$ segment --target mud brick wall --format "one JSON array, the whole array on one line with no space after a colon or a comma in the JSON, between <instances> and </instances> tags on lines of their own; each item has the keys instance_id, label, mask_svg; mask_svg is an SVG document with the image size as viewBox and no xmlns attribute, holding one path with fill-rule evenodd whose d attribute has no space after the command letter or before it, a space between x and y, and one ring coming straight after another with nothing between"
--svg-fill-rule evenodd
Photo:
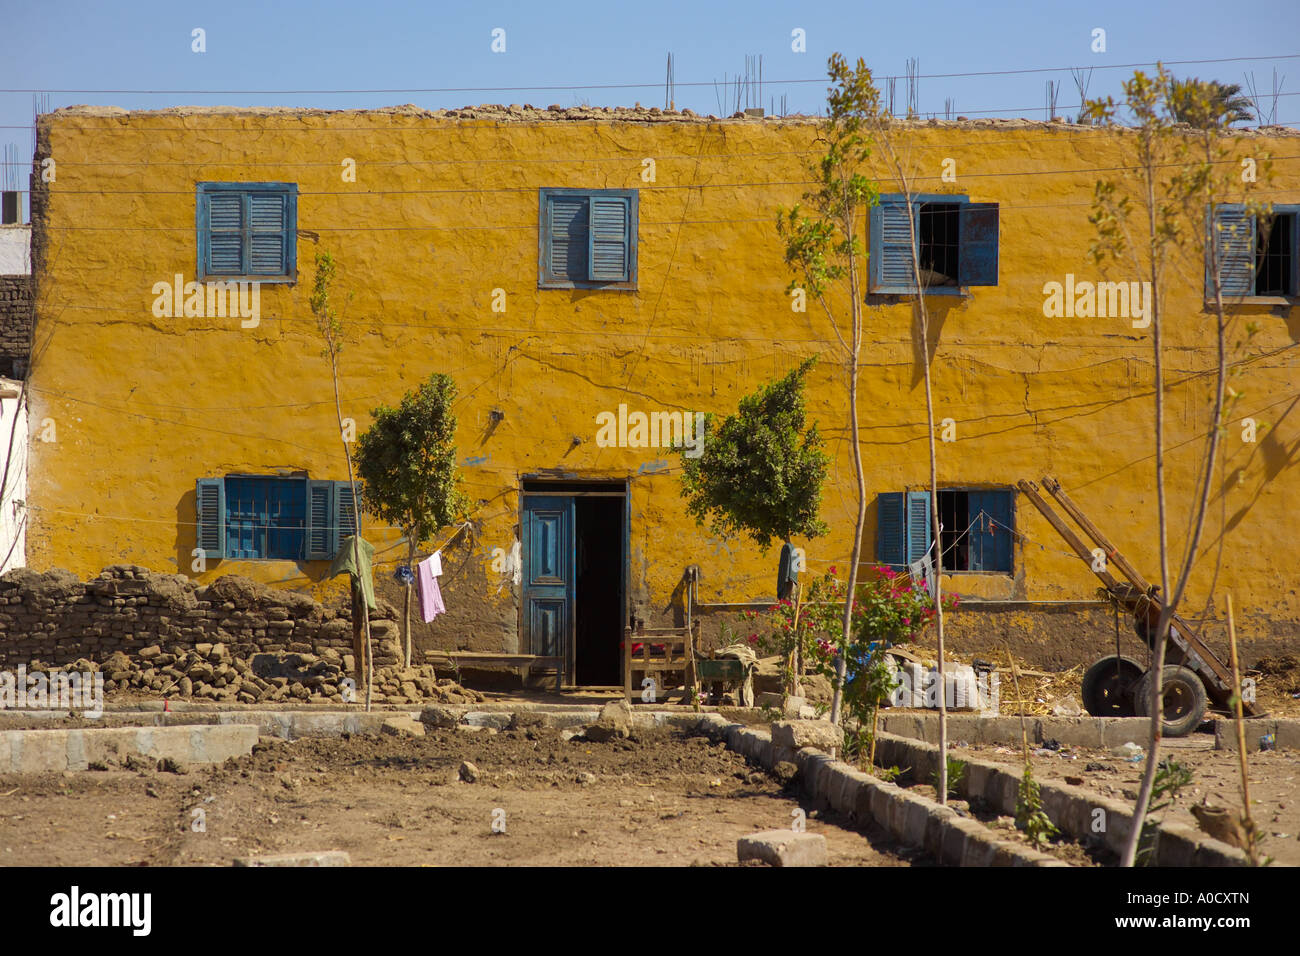
<instances>
[{"instance_id":1,"label":"mud brick wall","mask_svg":"<svg viewBox=\"0 0 1300 956\"><path fill-rule=\"evenodd\" d=\"M21 378L25 375L30 346L33 316L33 284L31 275L0 275L0 376Z\"/></svg>"},{"instance_id":2,"label":"mud brick wall","mask_svg":"<svg viewBox=\"0 0 1300 956\"><path fill-rule=\"evenodd\" d=\"M350 607L330 608L300 593L275 589L238 576L225 576L204 587L181 575L159 574L137 566L116 564L85 583L61 568L45 572L17 568L0 577L0 669L37 661L58 667L83 659L102 663L119 650L134 659L139 650L152 646L192 648L199 644L225 644L234 655L244 659L260 653L320 654L329 648L341 655L352 654ZM384 605L372 625L376 666L397 664L397 628L392 607Z\"/></svg>"}]
</instances>

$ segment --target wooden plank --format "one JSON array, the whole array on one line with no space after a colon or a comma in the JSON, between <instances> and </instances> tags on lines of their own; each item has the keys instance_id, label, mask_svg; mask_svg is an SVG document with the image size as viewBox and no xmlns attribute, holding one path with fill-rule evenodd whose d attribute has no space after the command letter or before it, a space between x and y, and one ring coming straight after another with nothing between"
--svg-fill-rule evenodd
<instances>
[{"instance_id":1,"label":"wooden plank","mask_svg":"<svg viewBox=\"0 0 1300 956\"><path fill-rule=\"evenodd\" d=\"M1190 661L1194 669L1208 684L1216 703L1226 704L1232 692L1231 676L1227 667L1201 639L1190 623L1174 612L1171 616L1170 638L1179 650L1195 654L1196 660ZM1127 579L1149 597L1154 589L1137 570L1068 496L1058 482L1050 476L1044 476L1042 483L1067 512L1106 554L1109 562L1113 563ZM1163 609L1164 603L1162 598L1151 597L1152 602ZM1253 713L1255 709L1247 704L1247 709ZM1204 667L1197 666L1197 661L1203 662Z\"/></svg>"},{"instance_id":2,"label":"wooden plank","mask_svg":"<svg viewBox=\"0 0 1300 956\"><path fill-rule=\"evenodd\" d=\"M1119 586L1119 582L1107 571L1096 571L1092 564L1094 556L1086 545L1039 494L1036 485L1027 479L1021 479L1016 485L1029 499L1087 566L1108 588L1113 590Z\"/></svg>"}]
</instances>

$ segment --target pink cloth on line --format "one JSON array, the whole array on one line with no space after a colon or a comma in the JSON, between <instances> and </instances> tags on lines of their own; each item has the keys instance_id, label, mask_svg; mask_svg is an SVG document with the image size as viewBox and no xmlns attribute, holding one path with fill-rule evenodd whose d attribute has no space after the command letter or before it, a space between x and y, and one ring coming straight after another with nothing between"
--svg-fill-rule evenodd
<instances>
[{"instance_id":1,"label":"pink cloth on line","mask_svg":"<svg viewBox=\"0 0 1300 956\"><path fill-rule=\"evenodd\" d=\"M432 622L438 614L445 613L446 609L441 595L436 576L433 572L433 559L431 558L417 564L417 583L422 620L426 623Z\"/></svg>"}]
</instances>

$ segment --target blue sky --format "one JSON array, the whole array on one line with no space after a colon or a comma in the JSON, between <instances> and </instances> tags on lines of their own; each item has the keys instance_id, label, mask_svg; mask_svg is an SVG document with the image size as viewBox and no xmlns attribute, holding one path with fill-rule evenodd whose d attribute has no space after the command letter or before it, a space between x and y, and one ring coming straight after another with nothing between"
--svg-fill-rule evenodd
<instances>
[{"instance_id":1,"label":"blue sky","mask_svg":"<svg viewBox=\"0 0 1300 956\"><path fill-rule=\"evenodd\" d=\"M5 42L0 56L0 90L77 90L49 93L50 109L79 102L145 109L183 104L276 105L349 108L411 103L430 108L486 103L664 105L665 54L674 52L678 107L718 113L718 82L744 72L746 54L763 54L764 107L785 94L789 112L815 112L823 100L825 61L832 51L865 58L878 76L904 74L908 57L920 59L919 109L940 115L951 98L957 114L1043 117L1047 79L1061 82L1058 110L1064 114L1079 100L1067 67L1094 67L1089 95L1117 94L1128 69L1102 69L1116 64L1237 57L1271 57L1300 52L1300 2L1268 0L1237 6L1202 0L1063 3L1055 0L899 3L830 0L820 3L594 2L579 0L538 3L345 0L196 3L150 0L122 4L47 0L34 4L14 2L0 16ZM1175 73L1239 82L1252 70L1261 89L1271 88L1273 68L1286 77L1276 119L1300 126L1300 58L1174 66ZM0 92L0 140L29 155L32 106L31 92ZM398 90L384 93L129 93L98 90L371 90ZM1057 72L932 78L925 75L1043 68ZM193 28L206 30L206 53L191 52ZM505 29L505 53L491 52L493 29ZM806 53L792 51L791 32L805 30ZM1091 50L1095 28L1105 29L1106 52ZM481 89L463 92L413 92L454 87ZM636 88L580 88L610 84L645 84ZM898 80L897 97L902 105L906 81Z\"/></svg>"}]
</instances>

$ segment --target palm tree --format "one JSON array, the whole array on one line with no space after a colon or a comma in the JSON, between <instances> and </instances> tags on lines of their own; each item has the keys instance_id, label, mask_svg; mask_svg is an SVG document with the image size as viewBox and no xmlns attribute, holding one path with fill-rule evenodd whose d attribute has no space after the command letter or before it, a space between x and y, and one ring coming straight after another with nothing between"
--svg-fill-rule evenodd
<instances>
[{"instance_id":1,"label":"palm tree","mask_svg":"<svg viewBox=\"0 0 1300 956\"><path fill-rule=\"evenodd\" d=\"M1253 100L1243 94L1241 84L1225 84L1216 80L1202 81L1196 77L1184 80L1171 79L1169 94L1170 109L1176 121L1187 123L1199 129L1213 128L1221 124L1225 126L1235 122L1251 120L1255 115Z\"/></svg>"}]
</instances>

